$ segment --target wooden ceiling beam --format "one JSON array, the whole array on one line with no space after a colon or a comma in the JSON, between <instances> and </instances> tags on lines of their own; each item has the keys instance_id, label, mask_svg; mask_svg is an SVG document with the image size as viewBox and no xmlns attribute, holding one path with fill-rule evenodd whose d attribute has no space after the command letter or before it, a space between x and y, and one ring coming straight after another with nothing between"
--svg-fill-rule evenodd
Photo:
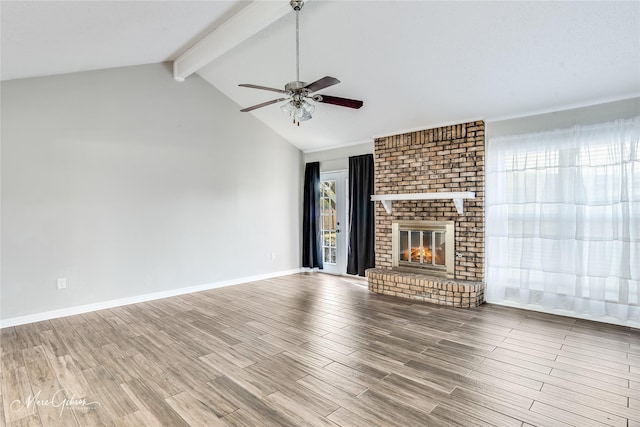
<instances>
[{"instance_id":1,"label":"wooden ceiling beam","mask_svg":"<svg viewBox=\"0 0 640 427\"><path fill-rule=\"evenodd\" d=\"M233 48L292 11L289 1L266 1L256 0L242 9L173 61L173 74L176 81L182 82L189 76Z\"/></svg>"}]
</instances>

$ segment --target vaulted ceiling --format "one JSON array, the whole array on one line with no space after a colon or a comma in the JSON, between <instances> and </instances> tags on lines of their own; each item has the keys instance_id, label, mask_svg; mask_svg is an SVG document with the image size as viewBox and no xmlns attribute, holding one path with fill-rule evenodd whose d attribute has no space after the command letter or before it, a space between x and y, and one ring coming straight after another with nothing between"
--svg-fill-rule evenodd
<instances>
[{"instance_id":1,"label":"vaulted ceiling","mask_svg":"<svg viewBox=\"0 0 640 427\"><path fill-rule=\"evenodd\" d=\"M314 150L373 140L373 136L476 119L493 120L640 96L640 1L495 2L471 1L337 1L309 0L300 13L301 79L309 82L327 75L339 78L341 83L320 93L364 100L364 105L359 111L325 104L317 105L313 119L296 126L280 112L277 104L250 112L302 150ZM1 1L2 80L174 60L203 37L245 9L249 2L229 1L43 1ZM280 97L276 93L237 87L240 82L280 88L295 78L295 14L290 11L197 71L199 75L243 107Z\"/></svg>"}]
</instances>

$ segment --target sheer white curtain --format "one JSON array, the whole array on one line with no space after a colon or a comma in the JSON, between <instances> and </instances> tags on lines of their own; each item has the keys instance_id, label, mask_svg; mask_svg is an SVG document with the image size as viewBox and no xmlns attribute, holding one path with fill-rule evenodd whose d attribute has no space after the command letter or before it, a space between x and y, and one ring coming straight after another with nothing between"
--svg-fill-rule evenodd
<instances>
[{"instance_id":1,"label":"sheer white curtain","mask_svg":"<svg viewBox=\"0 0 640 427\"><path fill-rule=\"evenodd\" d=\"M640 326L640 117L596 125L578 126L569 129L490 139L487 146L486 194L487 254L487 301L551 312L556 312L624 324Z\"/></svg>"}]
</instances>

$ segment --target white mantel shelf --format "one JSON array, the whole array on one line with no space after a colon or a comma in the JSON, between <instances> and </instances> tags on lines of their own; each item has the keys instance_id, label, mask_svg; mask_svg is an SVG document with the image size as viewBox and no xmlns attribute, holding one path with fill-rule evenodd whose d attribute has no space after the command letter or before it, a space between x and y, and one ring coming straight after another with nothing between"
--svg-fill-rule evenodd
<instances>
[{"instance_id":1,"label":"white mantel shelf","mask_svg":"<svg viewBox=\"0 0 640 427\"><path fill-rule=\"evenodd\" d=\"M463 214L464 210L463 203L464 199L475 199L475 192L432 192L430 193L414 193L398 194L376 195L371 196L371 201L380 201L388 214L392 214L392 201L409 200L426 200L449 199L453 200L455 206L459 214Z\"/></svg>"}]
</instances>

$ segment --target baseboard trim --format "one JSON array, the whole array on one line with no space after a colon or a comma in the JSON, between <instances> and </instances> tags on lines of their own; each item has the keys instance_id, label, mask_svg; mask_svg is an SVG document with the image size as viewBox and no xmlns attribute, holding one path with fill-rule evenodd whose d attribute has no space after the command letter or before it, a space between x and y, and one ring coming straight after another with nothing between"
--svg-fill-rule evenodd
<instances>
[{"instance_id":1,"label":"baseboard trim","mask_svg":"<svg viewBox=\"0 0 640 427\"><path fill-rule=\"evenodd\" d=\"M241 284L301 273L302 269L291 269L282 271L227 280L211 283L135 296L83 305L10 318L0 320L0 329L15 326L90 312L144 302L202 291Z\"/></svg>"},{"instance_id":2,"label":"baseboard trim","mask_svg":"<svg viewBox=\"0 0 640 427\"><path fill-rule=\"evenodd\" d=\"M487 300L486 303L498 306L502 306L524 310L571 318L616 325L631 328L640 329L640 322L632 320L621 320L609 315L596 316L560 309L545 309L537 306L522 304L516 302L506 301L495 301Z\"/></svg>"}]
</instances>

